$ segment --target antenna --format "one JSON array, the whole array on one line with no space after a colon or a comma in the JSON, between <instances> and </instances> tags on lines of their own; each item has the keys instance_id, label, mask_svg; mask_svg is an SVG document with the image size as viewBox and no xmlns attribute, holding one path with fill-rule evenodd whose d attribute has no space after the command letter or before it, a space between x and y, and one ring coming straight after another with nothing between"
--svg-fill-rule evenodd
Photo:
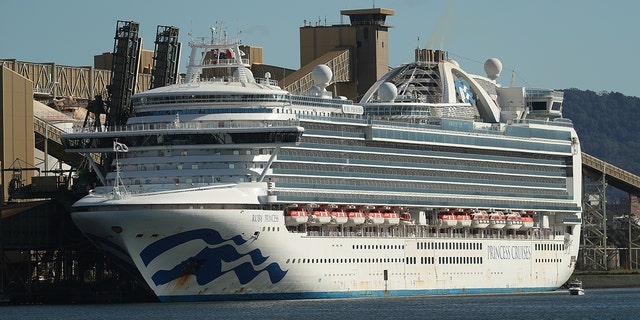
<instances>
[{"instance_id":1,"label":"antenna","mask_svg":"<svg viewBox=\"0 0 640 320\"><path fill-rule=\"evenodd\" d=\"M510 87L513 87L515 80L515 70L512 70L512 75L511 80Z\"/></svg>"}]
</instances>

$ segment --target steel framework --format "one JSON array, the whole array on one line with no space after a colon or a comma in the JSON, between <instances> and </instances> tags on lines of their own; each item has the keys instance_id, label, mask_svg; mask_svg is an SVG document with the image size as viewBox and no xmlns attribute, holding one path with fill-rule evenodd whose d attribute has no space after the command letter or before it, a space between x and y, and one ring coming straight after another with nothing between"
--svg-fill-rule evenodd
<instances>
[{"instance_id":1,"label":"steel framework","mask_svg":"<svg viewBox=\"0 0 640 320\"><path fill-rule=\"evenodd\" d=\"M154 65L152 75L152 81L150 89L171 85L176 83L178 78L180 54L181 48L178 37L179 33L179 29L177 27L169 26L158 26L157 29L154 54Z\"/></svg>"}]
</instances>

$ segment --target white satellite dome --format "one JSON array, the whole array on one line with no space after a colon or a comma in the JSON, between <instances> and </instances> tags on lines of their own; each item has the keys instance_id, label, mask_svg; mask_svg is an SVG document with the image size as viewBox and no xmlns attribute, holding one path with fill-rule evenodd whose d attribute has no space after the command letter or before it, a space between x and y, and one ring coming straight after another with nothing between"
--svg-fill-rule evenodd
<instances>
[{"instance_id":1,"label":"white satellite dome","mask_svg":"<svg viewBox=\"0 0 640 320\"><path fill-rule=\"evenodd\" d=\"M383 82L378 89L378 96L381 102L389 102L394 100L397 96L397 88L393 83L387 82Z\"/></svg>"},{"instance_id":2,"label":"white satellite dome","mask_svg":"<svg viewBox=\"0 0 640 320\"><path fill-rule=\"evenodd\" d=\"M323 89L318 86L315 85L311 87L308 90L307 94L310 96L314 97L318 97L322 96L323 90Z\"/></svg>"},{"instance_id":3,"label":"white satellite dome","mask_svg":"<svg viewBox=\"0 0 640 320\"><path fill-rule=\"evenodd\" d=\"M322 89L326 88L331 80L333 76L331 69L326 65L322 64L318 65L312 70L311 75L314 85L318 86Z\"/></svg>"},{"instance_id":4,"label":"white satellite dome","mask_svg":"<svg viewBox=\"0 0 640 320\"><path fill-rule=\"evenodd\" d=\"M500 60L496 58L490 58L485 62L484 67L485 72L487 75L487 77L493 80L497 79L497 78L500 74L502 70L502 64Z\"/></svg>"}]
</instances>

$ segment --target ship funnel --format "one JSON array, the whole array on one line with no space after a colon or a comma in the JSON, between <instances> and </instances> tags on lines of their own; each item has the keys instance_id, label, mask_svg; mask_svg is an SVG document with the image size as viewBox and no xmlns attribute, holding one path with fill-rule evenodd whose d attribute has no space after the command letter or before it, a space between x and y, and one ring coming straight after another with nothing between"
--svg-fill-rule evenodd
<instances>
[{"instance_id":1,"label":"ship funnel","mask_svg":"<svg viewBox=\"0 0 640 320\"><path fill-rule=\"evenodd\" d=\"M442 50L424 49L417 48L415 52L415 62L433 62L448 61L448 53Z\"/></svg>"}]
</instances>

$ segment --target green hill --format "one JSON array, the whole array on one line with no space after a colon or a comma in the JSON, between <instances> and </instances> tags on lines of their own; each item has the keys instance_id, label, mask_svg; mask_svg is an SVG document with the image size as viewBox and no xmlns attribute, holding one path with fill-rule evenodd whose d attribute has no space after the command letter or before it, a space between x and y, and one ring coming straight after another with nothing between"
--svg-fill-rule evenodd
<instances>
[{"instance_id":1,"label":"green hill","mask_svg":"<svg viewBox=\"0 0 640 320\"><path fill-rule=\"evenodd\" d=\"M640 98L627 96L616 92L606 92L596 93L592 91L586 91L575 89L564 89L563 116L572 120L581 142L582 150L587 153L640 176Z\"/></svg>"}]
</instances>

